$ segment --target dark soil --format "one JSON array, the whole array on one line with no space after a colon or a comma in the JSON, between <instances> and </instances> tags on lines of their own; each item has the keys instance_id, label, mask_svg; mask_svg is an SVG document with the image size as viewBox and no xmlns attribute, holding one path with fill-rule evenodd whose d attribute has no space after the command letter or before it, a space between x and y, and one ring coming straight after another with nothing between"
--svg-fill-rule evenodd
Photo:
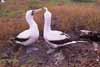
<instances>
[{"instance_id":1,"label":"dark soil","mask_svg":"<svg viewBox=\"0 0 100 67\"><path fill-rule=\"evenodd\" d=\"M0 63L5 65L3 66L6 67L26 67L24 66L31 67L98 67L100 66L100 62L95 60L97 59L97 57L99 54L100 50L98 50L97 54L93 49L93 45L88 43L81 43L69 45L65 47L60 48L55 50L53 53L47 54L47 52L50 48L47 47L47 43L44 43L46 42L42 39L39 39L34 45L21 48L18 52L13 52L13 46L4 47L0 47Z\"/></svg>"}]
</instances>

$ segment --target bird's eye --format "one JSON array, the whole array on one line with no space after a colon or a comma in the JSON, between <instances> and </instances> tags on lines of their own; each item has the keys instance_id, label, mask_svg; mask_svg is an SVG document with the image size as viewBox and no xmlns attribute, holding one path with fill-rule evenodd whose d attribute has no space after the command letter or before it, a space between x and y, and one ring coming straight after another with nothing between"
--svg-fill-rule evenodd
<instances>
[{"instance_id":1,"label":"bird's eye","mask_svg":"<svg viewBox=\"0 0 100 67\"><path fill-rule=\"evenodd\" d=\"M34 11L33 10L31 15L34 15Z\"/></svg>"}]
</instances>

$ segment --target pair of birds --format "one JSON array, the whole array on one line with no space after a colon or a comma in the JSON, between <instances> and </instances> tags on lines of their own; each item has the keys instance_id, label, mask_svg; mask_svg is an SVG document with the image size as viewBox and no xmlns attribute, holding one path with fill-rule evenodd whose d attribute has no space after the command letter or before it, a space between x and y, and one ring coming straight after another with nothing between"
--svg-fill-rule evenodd
<instances>
[{"instance_id":1,"label":"pair of birds","mask_svg":"<svg viewBox=\"0 0 100 67\"><path fill-rule=\"evenodd\" d=\"M44 14L44 27L43 36L45 40L52 48L56 48L65 46L70 44L74 44L80 42L87 42L83 40L84 41L73 41L69 35L61 31L56 30L52 30L51 27L51 22L52 14L48 9L47 7L44 7L39 9L33 10L28 10L26 13L26 17L25 15L26 20L29 25L29 29L26 30L20 33L15 39L17 44L20 44L26 46L32 44L37 40L38 40L39 36L39 34L38 25L37 25L35 20L34 19L34 14L40 11L44 10L45 11ZM87 39L85 35L89 36L87 33L86 29L85 32L83 31L85 30L81 30L81 33L86 33L85 34L80 36L80 38L84 38L82 39L86 38ZM92 39L89 37L88 37L88 38Z\"/></svg>"},{"instance_id":2,"label":"pair of birds","mask_svg":"<svg viewBox=\"0 0 100 67\"><path fill-rule=\"evenodd\" d=\"M70 44L76 43L76 41L71 41L70 39L71 37L67 34L64 33L60 31L55 30L51 30L51 21L52 13L47 9L49 8L44 7L39 9L33 10L29 10L26 12L26 16L25 17L27 22L29 26L29 29L26 30L22 32L18 35L16 36L15 40L17 44L20 44L26 46L32 44L37 40L38 40L39 36L39 34L38 25L37 25L35 20L34 19L34 14L42 10L46 11L44 13L44 29L43 33L44 31L43 35L46 42L52 46L50 47L56 48L64 46Z\"/></svg>"},{"instance_id":3,"label":"pair of birds","mask_svg":"<svg viewBox=\"0 0 100 67\"><path fill-rule=\"evenodd\" d=\"M82 33L79 37L81 38L79 39L84 39L86 40L78 41L73 41L69 35L61 31L56 30L52 30L51 27L51 23L52 13L47 9L49 8L44 7L39 9L33 10L29 10L26 12L26 16L25 17L27 22L29 26L29 29L26 30L22 32L18 35L17 35L15 39L16 43L16 45L22 45L27 46L32 44L38 40L39 36L39 34L38 25L37 25L35 20L34 19L34 14L42 10L46 11L44 13L44 28L43 35L44 39L52 48L56 48L63 47L70 44L74 44L79 42L83 43L84 42L91 41L94 47L94 52L95 50L97 54L98 46L98 44L96 42L100 41L100 33L93 33L92 31L84 30L80 30L81 34ZM56 49L52 50L50 52L50 50L46 53L51 53L52 51L54 52L55 50ZM99 57L100 58L98 55L96 60L99 61Z\"/></svg>"}]
</instances>

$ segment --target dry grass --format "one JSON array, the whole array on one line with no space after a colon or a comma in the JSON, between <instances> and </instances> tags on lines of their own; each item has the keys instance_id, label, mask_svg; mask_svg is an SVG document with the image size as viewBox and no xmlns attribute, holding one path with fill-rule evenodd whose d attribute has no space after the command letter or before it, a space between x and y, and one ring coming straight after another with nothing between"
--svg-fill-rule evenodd
<instances>
[{"instance_id":1,"label":"dry grass","mask_svg":"<svg viewBox=\"0 0 100 67\"><path fill-rule=\"evenodd\" d=\"M100 24L99 20L100 22L100 10L93 5L77 5L73 4L75 5L70 5L54 6L48 6L49 10L53 13L52 24L52 28L54 29L58 29L64 31L69 31L76 27L76 28L82 26L86 29L95 30L96 30L100 31L99 29L100 27L99 23ZM19 32L20 32L25 29L29 27L28 26L24 18L24 15L20 17L8 18L4 17L0 18L0 40L7 39L11 36L13 35L11 34L15 34ZM44 25L43 18L43 12L41 12L35 15L35 19L38 24L40 31L43 31L43 23Z\"/></svg>"},{"instance_id":2,"label":"dry grass","mask_svg":"<svg viewBox=\"0 0 100 67\"><path fill-rule=\"evenodd\" d=\"M48 7L51 12L52 12L53 16L52 21L52 25L54 29L57 28L64 31L68 31L73 29L73 27L79 28L78 27L82 26L86 29L94 30L98 30L99 32L99 23L100 15L100 11L96 6L92 5L79 5L73 4L75 5L64 5L60 6L62 5L58 6L50 6L52 7L48 6ZM41 16L39 21L37 20L38 23L40 23L40 26L44 24L41 24L43 23L43 17ZM39 15L36 16L39 17ZM40 18L35 18L38 19ZM42 23L40 22L42 21Z\"/></svg>"},{"instance_id":3,"label":"dry grass","mask_svg":"<svg viewBox=\"0 0 100 67\"><path fill-rule=\"evenodd\" d=\"M53 8L51 8L51 10L53 13L53 18L55 21L53 22L57 23L56 26L59 22L61 25L61 29L65 31L66 30L70 30L72 27L77 26L81 26L81 25L89 29L94 30L92 29L96 30L99 29L99 25L97 24L99 24L99 20L100 16L99 17L100 14L99 9L98 9L94 6L90 6L76 5L69 5L65 6L57 6Z\"/></svg>"}]
</instances>

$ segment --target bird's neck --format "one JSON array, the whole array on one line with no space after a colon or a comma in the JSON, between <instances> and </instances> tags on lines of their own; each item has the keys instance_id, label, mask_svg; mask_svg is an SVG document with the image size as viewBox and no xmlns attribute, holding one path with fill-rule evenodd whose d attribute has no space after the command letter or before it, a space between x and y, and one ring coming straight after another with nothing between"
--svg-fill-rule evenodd
<instances>
[{"instance_id":1,"label":"bird's neck","mask_svg":"<svg viewBox=\"0 0 100 67\"><path fill-rule=\"evenodd\" d=\"M29 29L33 30L31 31L38 30L37 25L35 21L33 16L28 16L30 17L26 17L26 21L27 21L29 25Z\"/></svg>"},{"instance_id":2,"label":"bird's neck","mask_svg":"<svg viewBox=\"0 0 100 67\"><path fill-rule=\"evenodd\" d=\"M46 33L50 31L51 31L51 17L44 17L44 33Z\"/></svg>"}]
</instances>

